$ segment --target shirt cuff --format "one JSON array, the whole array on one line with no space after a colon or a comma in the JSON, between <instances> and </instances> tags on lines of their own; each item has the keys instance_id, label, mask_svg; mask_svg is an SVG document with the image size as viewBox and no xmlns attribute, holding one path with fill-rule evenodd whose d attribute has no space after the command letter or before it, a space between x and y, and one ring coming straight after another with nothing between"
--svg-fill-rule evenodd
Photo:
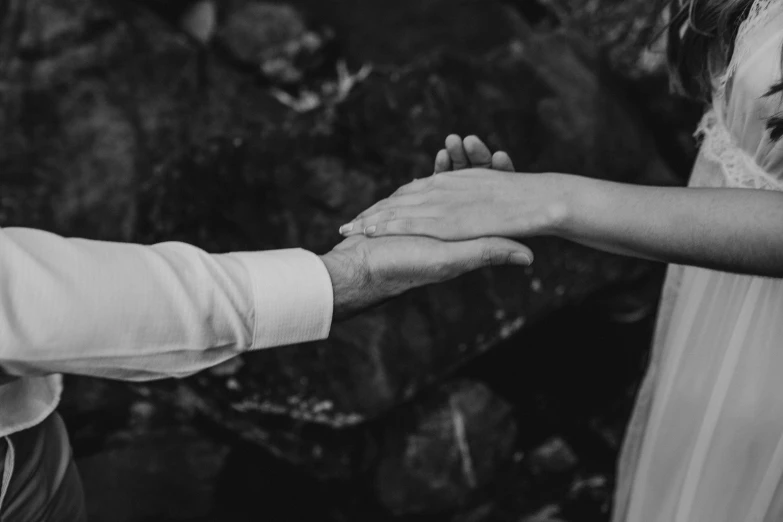
<instances>
[{"instance_id":1,"label":"shirt cuff","mask_svg":"<svg viewBox=\"0 0 783 522\"><path fill-rule=\"evenodd\" d=\"M256 349L307 342L324 339L329 335L333 313L333 292L331 279L325 266L317 255L301 249L286 249L269 251L233 253L227 255L238 257L249 273L253 294L254 307L253 322L253 341L250 349Z\"/></svg>"}]
</instances>

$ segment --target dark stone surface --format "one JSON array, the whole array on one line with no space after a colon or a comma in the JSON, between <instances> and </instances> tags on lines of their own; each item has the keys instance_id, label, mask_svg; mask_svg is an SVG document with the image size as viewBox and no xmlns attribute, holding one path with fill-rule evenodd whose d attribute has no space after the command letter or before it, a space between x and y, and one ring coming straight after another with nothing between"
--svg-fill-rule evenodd
<instances>
[{"instance_id":1,"label":"dark stone surface","mask_svg":"<svg viewBox=\"0 0 783 522\"><path fill-rule=\"evenodd\" d=\"M457 381L441 388L385 421L385 439L379 450L381 457L375 469L375 487L378 500L395 515L443 513L463 508L474 502L476 494L492 485L501 471L509 468L515 448L517 429L511 406L482 384L468 381Z\"/></svg>"},{"instance_id":2,"label":"dark stone surface","mask_svg":"<svg viewBox=\"0 0 783 522\"><path fill-rule=\"evenodd\" d=\"M662 11L662 2L655 0L539 0L538 3L547 8L556 22L569 31L576 31L586 36L602 48L611 62L614 69L635 77L647 76L665 71L665 30L666 18ZM512 4L521 5L526 0L508 0Z\"/></svg>"},{"instance_id":3,"label":"dark stone surface","mask_svg":"<svg viewBox=\"0 0 783 522\"><path fill-rule=\"evenodd\" d=\"M156 520L176 522L192 522L211 512L215 503L216 485L230 447L206 438L194 429L174 424L147 432L131 431L129 439L114 441L113 447L78 461L78 467L84 484L89 520L93 521L130 522Z\"/></svg>"},{"instance_id":4,"label":"dark stone surface","mask_svg":"<svg viewBox=\"0 0 783 522\"><path fill-rule=\"evenodd\" d=\"M184 240L214 251L302 246L321 253L337 242L337 226L407 180L429 174L433 152L448 131L473 132L508 150L521 170L577 171L586 175L628 181L663 178L667 174L644 127L633 117L596 53L576 36L528 34L522 42L490 55L466 56L430 52L409 67L373 75L342 105L302 115L283 110L251 79L208 55L200 68L199 50L144 10L97 2L40 1L12 3L4 24L18 32L3 32L4 114L0 163L11 166L2 175L19 179L53 211L48 227L64 233L143 241ZM279 415L337 427L356 424L380 414L522 328L567 303L579 301L600 288L632 278L646 266L552 239L530 241L537 254L537 265L528 271L512 268L483 271L445 285L423 289L335 327L329 341L254 354L230 378L205 374L189 382L219 416L256 426L264 417Z\"/></svg>"},{"instance_id":5,"label":"dark stone surface","mask_svg":"<svg viewBox=\"0 0 783 522\"><path fill-rule=\"evenodd\" d=\"M567 473L573 470L578 463L578 459L574 452L564 440L558 437L556 437L546 441L546 442L534 450L528 458L530 469L536 475L557 475Z\"/></svg>"},{"instance_id":6,"label":"dark stone surface","mask_svg":"<svg viewBox=\"0 0 783 522\"><path fill-rule=\"evenodd\" d=\"M430 174L433 155L448 132L475 133L510 153L520 171L558 170L629 182L672 183L671 157L650 130L649 113L668 114L655 125L684 125L656 82L640 91L616 75L621 60L604 54L580 25L544 16L552 31L533 30L502 3L405 0L395 3L362 0L298 1L290 3L335 28L342 55L353 69L370 62L375 72L355 86L345 101L302 114L279 104L260 78L226 60L220 49L199 46L138 4L97 0L9 0L0 8L0 224L33 226L91 238L141 241L184 240L215 252L300 246L322 253L338 242L336 227L404 182ZM257 353L177 385L122 387L106 383L76 388L66 405L80 455L124 466L145 453L122 452L104 432L124 431L137 410L138 394L155 404L169 403L184 425L205 417L221 448L241 440L270 452L257 458L285 480L258 470L255 481L279 493L286 484L319 494L317 506L344 513L448 513L460 507L459 520L515 520L547 504L564 504L550 515L568 517L583 504L606 507L607 465L616 450L632 389L591 384L587 369L617 362L575 350L573 337L559 338L556 325L540 338L514 337L556 313L623 284L659 273L650 266L548 238L530 240L538 259L532 269L502 268L475 273L451 283L417 291L335 327L329 341ZM546 471L559 454L530 461L527 454L556 435L579 457L564 475ZM469 481L455 430L454 404L465 423L467 447L480 467ZM229 456L227 487L217 496L235 500L227 491L235 487L247 451ZM637 375L639 350L621 359L624 375ZM610 294L600 302L615 315L629 315ZM187 432L180 438L193 446L196 465L202 448ZM468 383L451 380L472 361ZM371 506L357 500L356 490L367 494ZM260 489L239 489L252 499ZM523 358L508 355L509 342ZM169 444L148 434L152 445Z\"/></svg>"}]
</instances>

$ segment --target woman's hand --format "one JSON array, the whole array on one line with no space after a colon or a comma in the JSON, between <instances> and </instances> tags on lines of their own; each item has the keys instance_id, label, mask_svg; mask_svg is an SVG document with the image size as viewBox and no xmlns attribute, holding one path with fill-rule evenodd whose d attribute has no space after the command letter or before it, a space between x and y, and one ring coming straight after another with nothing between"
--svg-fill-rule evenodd
<instances>
[{"instance_id":1,"label":"woman's hand","mask_svg":"<svg viewBox=\"0 0 783 522\"><path fill-rule=\"evenodd\" d=\"M464 141L451 135L446 141L447 151L441 151L436 162L436 174L427 178L416 180L402 187L390 197L369 208L340 230L344 236L363 234L368 236L413 235L427 236L444 240L462 240L489 236L522 237L555 233L567 218L568 194L575 177L561 174L523 174L483 168L474 168L445 172L448 167L481 164L490 165L499 170L503 164L511 165L506 156L498 152L494 157L476 137L468 137ZM496 165L496 157L501 162Z\"/></svg>"}]
</instances>

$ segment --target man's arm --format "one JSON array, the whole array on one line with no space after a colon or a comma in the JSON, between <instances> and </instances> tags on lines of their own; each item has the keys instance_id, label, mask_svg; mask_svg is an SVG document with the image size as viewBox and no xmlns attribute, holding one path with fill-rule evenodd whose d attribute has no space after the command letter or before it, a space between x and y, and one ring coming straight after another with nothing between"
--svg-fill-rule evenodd
<instances>
[{"instance_id":1,"label":"man's arm","mask_svg":"<svg viewBox=\"0 0 783 522\"><path fill-rule=\"evenodd\" d=\"M342 319L415 287L442 281L480 267L495 264L529 264L530 251L516 242L497 238L448 243L425 238L349 238L321 259L303 249L211 255L195 247L175 242L150 246L67 239L49 233L27 229L0 229L0 366L13 375L72 373L131 380L186 376L248 350L312 341L328 336L332 318Z\"/></svg>"},{"instance_id":2,"label":"man's arm","mask_svg":"<svg viewBox=\"0 0 783 522\"><path fill-rule=\"evenodd\" d=\"M187 375L224 361L242 351L322 339L328 335L332 317L332 293L329 275L316 255L302 250L291 250L210 255L192 246L179 243L166 243L150 246L68 239L34 229L0 229L0 364L11 374L66 372L134 380Z\"/></svg>"}]
</instances>

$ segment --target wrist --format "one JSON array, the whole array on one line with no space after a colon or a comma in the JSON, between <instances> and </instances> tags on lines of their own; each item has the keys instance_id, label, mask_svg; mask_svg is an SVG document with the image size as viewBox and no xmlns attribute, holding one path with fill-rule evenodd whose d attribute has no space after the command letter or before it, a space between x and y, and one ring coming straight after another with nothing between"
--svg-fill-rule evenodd
<instances>
[{"instance_id":1,"label":"wrist","mask_svg":"<svg viewBox=\"0 0 783 522\"><path fill-rule=\"evenodd\" d=\"M326 268L331 280L333 292L333 320L337 321L345 319L356 313L362 307L361 298L363 294L361 290L367 278L365 274L366 270L361 262L357 263L351 256L346 255L338 250L334 250L320 257Z\"/></svg>"},{"instance_id":2,"label":"wrist","mask_svg":"<svg viewBox=\"0 0 783 522\"><path fill-rule=\"evenodd\" d=\"M551 186L551 196L548 200L543 211L545 216L543 229L542 233L567 239L575 239L581 232L581 228L590 212L598 203L600 192L597 185L597 180L581 176L567 174L553 173L541 175L549 177L547 181Z\"/></svg>"},{"instance_id":3,"label":"wrist","mask_svg":"<svg viewBox=\"0 0 783 522\"><path fill-rule=\"evenodd\" d=\"M521 204L515 199L511 205L511 215L515 221L514 228L520 236L542 235L563 237L569 233L575 220L574 215L580 204L579 199L581 190L578 176L556 173L542 173L540 174L526 174L522 176L534 176L536 180L519 178L522 193L520 194ZM531 191L531 181L535 194L531 195L537 204L533 215L529 212L519 213L518 209L530 205Z\"/></svg>"}]
</instances>

